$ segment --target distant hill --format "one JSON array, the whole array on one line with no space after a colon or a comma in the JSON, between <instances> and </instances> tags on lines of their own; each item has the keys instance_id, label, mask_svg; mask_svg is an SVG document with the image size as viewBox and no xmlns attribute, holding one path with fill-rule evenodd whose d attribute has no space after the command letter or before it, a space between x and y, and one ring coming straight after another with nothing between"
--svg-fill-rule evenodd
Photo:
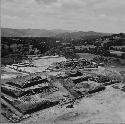
<instances>
[{"instance_id":1,"label":"distant hill","mask_svg":"<svg viewBox=\"0 0 125 124\"><path fill-rule=\"evenodd\" d=\"M58 29L51 29L53 30L49 30L57 34L66 33L66 32L69 33L67 32L71 33L75 31L70 30Z\"/></svg>"},{"instance_id":2,"label":"distant hill","mask_svg":"<svg viewBox=\"0 0 125 124\"><path fill-rule=\"evenodd\" d=\"M6 28L2 28L1 31L1 36L4 37L51 37L56 35L58 34L54 32L49 30L41 29L43 30L39 29L16 29Z\"/></svg>"},{"instance_id":3,"label":"distant hill","mask_svg":"<svg viewBox=\"0 0 125 124\"><path fill-rule=\"evenodd\" d=\"M56 37L66 39L77 39L86 38L84 39L91 38L95 38L101 36L102 37L103 36L112 35L109 33L100 33L92 31L87 32L79 31L77 32L72 32L70 33L68 32L56 35Z\"/></svg>"},{"instance_id":4,"label":"distant hill","mask_svg":"<svg viewBox=\"0 0 125 124\"><path fill-rule=\"evenodd\" d=\"M1 36L4 37L54 37L66 39L78 39L92 37L101 36L110 35L107 33L100 33L91 31L87 32L80 31L76 32L74 32L70 30L52 29L54 30L37 29L16 29L6 28L2 28L1 31Z\"/></svg>"}]
</instances>

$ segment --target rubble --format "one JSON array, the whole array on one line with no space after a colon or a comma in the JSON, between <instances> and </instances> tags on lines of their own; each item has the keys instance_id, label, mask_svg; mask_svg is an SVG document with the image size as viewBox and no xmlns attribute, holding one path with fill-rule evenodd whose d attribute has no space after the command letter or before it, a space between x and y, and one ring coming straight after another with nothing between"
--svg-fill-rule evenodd
<instances>
[{"instance_id":1,"label":"rubble","mask_svg":"<svg viewBox=\"0 0 125 124\"><path fill-rule=\"evenodd\" d=\"M22 77L18 77L4 81L4 84L3 82L1 87L2 95L1 97L2 101L2 114L12 122L19 122L23 120L24 119L28 118L34 113L50 107L58 105L62 106L69 103L71 104L66 108L73 108L73 105L75 101L88 96L105 90L108 85L119 84L120 82L119 80L112 78L109 76L101 74L99 72L101 68L100 65L99 65L94 62L83 59L72 59L67 61L59 62L55 63L48 68L45 72L30 74ZM121 90L124 90L124 87L122 87ZM102 67L102 70L104 70L104 67ZM51 70L52 71L47 71L47 70Z\"/></svg>"}]
</instances>

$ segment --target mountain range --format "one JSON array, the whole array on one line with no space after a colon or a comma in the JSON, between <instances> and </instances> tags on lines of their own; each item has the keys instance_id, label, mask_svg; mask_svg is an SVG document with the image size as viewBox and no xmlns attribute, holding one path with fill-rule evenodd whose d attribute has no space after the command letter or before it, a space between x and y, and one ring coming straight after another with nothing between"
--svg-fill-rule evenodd
<instances>
[{"instance_id":1,"label":"mountain range","mask_svg":"<svg viewBox=\"0 0 125 124\"><path fill-rule=\"evenodd\" d=\"M41 29L19 29L5 28L1 28L1 37L54 37L66 39L78 39L86 37L95 36L93 37L98 36L103 36L110 35L110 33L103 33L91 31L86 32L82 31L73 31L69 30L55 29L51 30Z\"/></svg>"}]
</instances>

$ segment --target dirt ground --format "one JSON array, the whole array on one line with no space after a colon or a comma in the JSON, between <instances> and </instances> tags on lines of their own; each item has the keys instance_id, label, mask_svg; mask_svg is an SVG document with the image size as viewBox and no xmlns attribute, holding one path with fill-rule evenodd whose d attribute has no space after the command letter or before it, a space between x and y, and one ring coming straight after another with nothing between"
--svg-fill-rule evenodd
<instances>
[{"instance_id":1,"label":"dirt ground","mask_svg":"<svg viewBox=\"0 0 125 124\"><path fill-rule=\"evenodd\" d=\"M124 108L125 102L125 93L119 89L115 89L111 86L108 86L105 90L98 93L96 93L88 97L84 98L83 98L75 103L74 104L74 108L66 108L67 105L62 106L55 106L51 108L41 111L40 112L36 114L34 113L31 118L28 119L21 122L22 123L32 123L51 124L75 124L94 123L125 123L125 106Z\"/></svg>"}]
</instances>

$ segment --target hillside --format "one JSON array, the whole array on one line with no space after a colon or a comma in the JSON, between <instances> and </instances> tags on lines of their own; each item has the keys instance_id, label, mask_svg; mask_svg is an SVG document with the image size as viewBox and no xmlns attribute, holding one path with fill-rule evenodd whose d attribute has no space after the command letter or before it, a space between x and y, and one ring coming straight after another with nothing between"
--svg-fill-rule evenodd
<instances>
[{"instance_id":1,"label":"hillside","mask_svg":"<svg viewBox=\"0 0 125 124\"><path fill-rule=\"evenodd\" d=\"M50 37L56 35L56 33L52 31L48 30L43 30L45 29L39 30L41 29L16 29L6 28L2 28L1 31L1 36L4 37Z\"/></svg>"},{"instance_id":2,"label":"hillside","mask_svg":"<svg viewBox=\"0 0 125 124\"><path fill-rule=\"evenodd\" d=\"M109 33L102 33L91 31L87 32L79 31L78 32L66 33L68 32L56 35L56 37L64 39L84 39L82 38L86 39L90 38L88 39L93 38L100 37L110 35Z\"/></svg>"},{"instance_id":3,"label":"hillside","mask_svg":"<svg viewBox=\"0 0 125 124\"><path fill-rule=\"evenodd\" d=\"M55 29L51 30L39 29L16 29L6 28L2 28L1 31L1 36L4 37L55 37L65 39L77 39L86 38L86 39L91 37L94 38L100 36L101 36L110 35L105 33L92 32L94 31L85 32L81 31L75 32L68 30Z\"/></svg>"}]
</instances>

